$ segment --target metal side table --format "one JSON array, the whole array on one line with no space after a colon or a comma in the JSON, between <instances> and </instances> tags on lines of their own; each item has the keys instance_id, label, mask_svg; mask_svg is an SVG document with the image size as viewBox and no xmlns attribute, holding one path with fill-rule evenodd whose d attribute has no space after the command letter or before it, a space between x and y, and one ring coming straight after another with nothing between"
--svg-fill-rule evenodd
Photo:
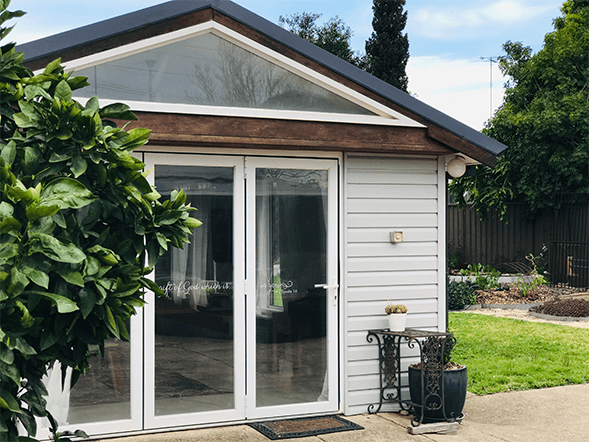
<instances>
[{"instance_id":1,"label":"metal side table","mask_svg":"<svg viewBox=\"0 0 589 442\"><path fill-rule=\"evenodd\" d=\"M449 341L452 348L456 341L454 334L411 329L399 332L393 332L387 329L380 330L368 330L367 341L372 343L376 339L379 349L380 389L380 401L378 405L372 404L368 406L368 413L374 414L379 412L384 402L398 403L402 411L412 412L412 426L418 426L423 422L425 410L440 410L443 417L447 422L458 421L463 417L446 416L444 404L444 351ZM421 361L421 404L427 404L424 406L417 405L409 399L402 399L401 394L401 343L406 343L410 349L418 345Z\"/></svg>"}]
</instances>

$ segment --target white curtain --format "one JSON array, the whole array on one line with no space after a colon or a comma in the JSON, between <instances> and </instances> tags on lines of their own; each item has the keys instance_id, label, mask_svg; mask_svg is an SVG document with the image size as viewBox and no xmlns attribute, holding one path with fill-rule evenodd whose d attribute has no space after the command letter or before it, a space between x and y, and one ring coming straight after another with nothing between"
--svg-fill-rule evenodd
<instances>
[{"instance_id":1,"label":"white curtain","mask_svg":"<svg viewBox=\"0 0 589 442\"><path fill-rule=\"evenodd\" d=\"M203 225L195 230L191 239L191 243L185 245L183 250L173 248L171 251L171 278L174 285L175 283L177 288L172 294L174 302L180 304L184 299L188 298L189 304L194 310L198 310L198 306L207 306L206 278L207 265L210 261L211 252L210 247L211 227L210 222L205 222L211 219L210 215L211 209L210 198L198 198L198 218L203 221Z\"/></svg>"},{"instance_id":2,"label":"white curtain","mask_svg":"<svg viewBox=\"0 0 589 442\"><path fill-rule=\"evenodd\" d=\"M271 288L273 267L272 258L272 246L270 238L270 233L272 232L271 217L271 210L272 188L271 183L267 180L257 180L256 183L256 272L256 313L258 317L265 316L271 314L268 310L270 303L269 295Z\"/></svg>"}]
</instances>

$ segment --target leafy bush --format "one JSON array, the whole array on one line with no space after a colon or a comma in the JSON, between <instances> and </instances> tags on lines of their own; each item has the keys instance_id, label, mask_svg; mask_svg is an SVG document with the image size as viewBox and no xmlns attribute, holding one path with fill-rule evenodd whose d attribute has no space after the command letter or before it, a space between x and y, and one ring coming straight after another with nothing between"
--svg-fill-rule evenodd
<instances>
[{"instance_id":1,"label":"leafy bush","mask_svg":"<svg viewBox=\"0 0 589 442\"><path fill-rule=\"evenodd\" d=\"M450 256L448 260L448 265L449 269L458 269L462 260L462 258L460 250L455 250Z\"/></svg>"},{"instance_id":2,"label":"leafy bush","mask_svg":"<svg viewBox=\"0 0 589 442\"><path fill-rule=\"evenodd\" d=\"M450 281L448 288L448 308L451 310L462 310L467 306L476 304L476 295L475 291L478 287L476 284L470 281Z\"/></svg>"},{"instance_id":3,"label":"leafy bush","mask_svg":"<svg viewBox=\"0 0 589 442\"><path fill-rule=\"evenodd\" d=\"M143 304L143 291L149 289L163 296L162 290L148 278L158 259L170 247L182 248L188 235L201 223L188 215L195 209L186 205L185 192L173 192L170 199L162 202L158 193L148 182L143 171L145 165L130 154L148 141L149 131L145 129L126 130L117 126L112 119L132 120L136 118L124 104L114 104L101 108L95 96L83 106L72 99L72 91L88 85L85 77L74 77L64 72L59 60L50 63L41 74L35 75L22 64L24 54L15 52L13 43L0 47L0 318L0 442L31 441L35 439L18 435L18 424L34 437L37 430L36 417L49 417L54 441L71 433L57 433L57 424L46 409L46 389L41 379L58 360L63 370L73 368L72 385L89 367L89 345L97 345L102 353L106 338L130 339L125 321ZM0 1L0 24L23 13L6 11L9 2ZM0 40L7 35L9 29L0 27Z\"/></svg>"},{"instance_id":4,"label":"leafy bush","mask_svg":"<svg viewBox=\"0 0 589 442\"><path fill-rule=\"evenodd\" d=\"M540 286L550 284L547 278L543 276L531 275L531 281L527 281L522 278L518 278L518 279L512 286L518 287L521 297L527 297L527 295L538 289Z\"/></svg>"},{"instance_id":5,"label":"leafy bush","mask_svg":"<svg viewBox=\"0 0 589 442\"><path fill-rule=\"evenodd\" d=\"M472 264L467 266L467 269L460 270L460 274L464 276L475 276L475 283L479 288L483 290L500 287L499 280L501 273L495 269L490 266L484 266L481 264Z\"/></svg>"}]
</instances>

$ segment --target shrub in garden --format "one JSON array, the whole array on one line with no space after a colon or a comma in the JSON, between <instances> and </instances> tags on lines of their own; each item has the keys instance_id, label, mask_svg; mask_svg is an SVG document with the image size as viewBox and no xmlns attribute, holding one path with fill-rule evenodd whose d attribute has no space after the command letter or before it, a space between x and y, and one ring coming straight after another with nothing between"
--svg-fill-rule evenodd
<instances>
[{"instance_id":1,"label":"shrub in garden","mask_svg":"<svg viewBox=\"0 0 589 442\"><path fill-rule=\"evenodd\" d=\"M15 52L13 43L0 47L0 317L0 441L33 441L37 430L35 417L50 417L54 439L58 438L57 425L46 409L46 389L41 379L58 360L64 372L69 366L73 369L72 384L89 368L89 345L98 345L103 352L105 339L112 337L127 340L129 336L125 322L143 304L142 295L144 288L164 295L155 283L147 279L158 259L170 246L182 248L192 230L201 223L188 215L194 208L185 205L185 192L173 192L170 200L161 202L158 192L148 184L140 161L131 156L131 151L147 142L149 131L144 129L125 130L112 123L113 119L136 119L127 106L115 104L100 108L98 98L90 99L84 107L72 99L72 91L88 85L85 77L74 77L64 72L59 60L50 63L42 74L34 75L22 65L23 55ZM0 24L24 13L6 11L9 1L0 0ZM18 436L17 423L22 425L31 437ZM0 39L4 38L10 29L0 28Z\"/></svg>"},{"instance_id":2,"label":"shrub in garden","mask_svg":"<svg viewBox=\"0 0 589 442\"><path fill-rule=\"evenodd\" d=\"M475 291L479 287L470 281L450 281L448 288L448 306L449 310L462 310L467 306L476 304L476 295Z\"/></svg>"}]
</instances>

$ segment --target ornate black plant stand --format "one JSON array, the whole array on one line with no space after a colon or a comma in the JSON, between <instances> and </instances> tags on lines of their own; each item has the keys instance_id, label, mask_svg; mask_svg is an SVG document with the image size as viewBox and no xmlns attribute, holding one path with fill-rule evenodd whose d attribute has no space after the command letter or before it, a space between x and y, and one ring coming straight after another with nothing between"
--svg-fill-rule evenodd
<instances>
[{"instance_id":1,"label":"ornate black plant stand","mask_svg":"<svg viewBox=\"0 0 589 442\"><path fill-rule=\"evenodd\" d=\"M421 425L425 416L432 413L440 415L447 422L461 421L464 415L456 416L447 414L444 402L444 352L446 345L454 347L456 340L452 333L434 332L412 329L400 332L392 332L387 329L381 330L369 330L366 341L373 342L375 338L379 346L380 378L380 401L378 405L373 404L368 407L368 413L373 414L379 412L384 402L398 403L402 411L412 412L413 417L411 422L414 427ZM415 396L413 400L401 398L401 343L406 343L409 348L413 348L417 345L420 351L421 363L421 384L417 391L421 390L420 401Z\"/></svg>"}]
</instances>

